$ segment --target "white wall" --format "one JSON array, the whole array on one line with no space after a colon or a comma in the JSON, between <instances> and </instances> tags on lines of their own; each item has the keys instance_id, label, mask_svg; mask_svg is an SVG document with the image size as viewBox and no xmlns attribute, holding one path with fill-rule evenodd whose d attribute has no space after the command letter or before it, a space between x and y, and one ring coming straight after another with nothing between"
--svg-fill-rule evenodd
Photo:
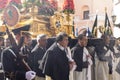
<instances>
[{"instance_id":1,"label":"white wall","mask_svg":"<svg viewBox=\"0 0 120 80\"><path fill-rule=\"evenodd\" d=\"M113 14L116 15L116 23L115 21L116 24L120 23L120 3L118 4L117 5L115 4L119 2L117 1L120 1L120 0L116 0L114 0L114 8L113 12L114 10ZM114 27L113 31L114 35L113 33L114 37L118 38L119 36L120 38L120 28L116 27Z\"/></svg>"}]
</instances>

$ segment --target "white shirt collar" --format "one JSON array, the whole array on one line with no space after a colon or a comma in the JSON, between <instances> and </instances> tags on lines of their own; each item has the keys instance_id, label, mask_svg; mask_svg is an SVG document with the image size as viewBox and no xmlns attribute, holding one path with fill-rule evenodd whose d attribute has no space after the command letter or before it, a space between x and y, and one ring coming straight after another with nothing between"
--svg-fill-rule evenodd
<instances>
[{"instance_id":1,"label":"white shirt collar","mask_svg":"<svg viewBox=\"0 0 120 80\"><path fill-rule=\"evenodd\" d=\"M57 46L62 50L65 50L65 48L58 43L57 42Z\"/></svg>"}]
</instances>

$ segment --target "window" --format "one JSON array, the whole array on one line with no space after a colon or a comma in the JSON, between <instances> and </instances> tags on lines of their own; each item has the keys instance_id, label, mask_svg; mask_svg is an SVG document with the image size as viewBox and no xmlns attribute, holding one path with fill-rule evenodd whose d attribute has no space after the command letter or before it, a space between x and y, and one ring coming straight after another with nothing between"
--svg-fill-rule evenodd
<instances>
[{"instance_id":1,"label":"window","mask_svg":"<svg viewBox=\"0 0 120 80\"><path fill-rule=\"evenodd\" d=\"M83 19L89 19L89 10L85 11L83 11Z\"/></svg>"}]
</instances>

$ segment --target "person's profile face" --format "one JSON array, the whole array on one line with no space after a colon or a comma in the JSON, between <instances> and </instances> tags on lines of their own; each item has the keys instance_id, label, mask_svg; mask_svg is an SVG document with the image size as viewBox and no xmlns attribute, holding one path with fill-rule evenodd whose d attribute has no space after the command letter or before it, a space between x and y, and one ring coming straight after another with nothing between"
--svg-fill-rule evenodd
<instances>
[{"instance_id":1,"label":"person's profile face","mask_svg":"<svg viewBox=\"0 0 120 80\"><path fill-rule=\"evenodd\" d=\"M64 37L62 41L59 42L61 46L65 47L65 49L68 45L68 41L69 43L68 38L69 37Z\"/></svg>"},{"instance_id":2,"label":"person's profile face","mask_svg":"<svg viewBox=\"0 0 120 80\"><path fill-rule=\"evenodd\" d=\"M117 43L120 44L120 39L119 40L118 38Z\"/></svg>"},{"instance_id":3,"label":"person's profile face","mask_svg":"<svg viewBox=\"0 0 120 80\"><path fill-rule=\"evenodd\" d=\"M45 47L47 43L47 39L48 38L44 37L39 40L39 44L43 47Z\"/></svg>"},{"instance_id":4,"label":"person's profile face","mask_svg":"<svg viewBox=\"0 0 120 80\"><path fill-rule=\"evenodd\" d=\"M5 41L5 47L7 47L11 45L10 41L11 40L7 39Z\"/></svg>"},{"instance_id":5,"label":"person's profile face","mask_svg":"<svg viewBox=\"0 0 120 80\"><path fill-rule=\"evenodd\" d=\"M83 40L78 39L78 44L82 47L87 46L88 40L89 39L85 36L81 39Z\"/></svg>"},{"instance_id":6,"label":"person's profile face","mask_svg":"<svg viewBox=\"0 0 120 80\"><path fill-rule=\"evenodd\" d=\"M24 43L29 45L30 43L31 45L32 40L31 36L24 36Z\"/></svg>"},{"instance_id":7,"label":"person's profile face","mask_svg":"<svg viewBox=\"0 0 120 80\"><path fill-rule=\"evenodd\" d=\"M21 36L20 34L16 34L15 37L16 40L19 44Z\"/></svg>"}]
</instances>

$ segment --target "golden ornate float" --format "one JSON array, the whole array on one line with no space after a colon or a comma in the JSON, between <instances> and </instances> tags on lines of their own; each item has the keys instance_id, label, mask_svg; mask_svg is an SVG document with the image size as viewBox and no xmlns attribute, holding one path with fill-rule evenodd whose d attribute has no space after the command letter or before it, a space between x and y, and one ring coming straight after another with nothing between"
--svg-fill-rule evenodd
<instances>
[{"instance_id":1,"label":"golden ornate float","mask_svg":"<svg viewBox=\"0 0 120 80\"><path fill-rule=\"evenodd\" d=\"M60 12L55 12L53 16L48 16L40 15L36 14L37 12L37 10L33 10L36 11L36 12L28 12L27 14L23 13L20 14L20 19L18 23L12 27L9 28L10 30L21 27L27 24L31 24L30 32L32 33L34 39L35 38L36 38L37 35L43 33L48 35L49 37L56 36L56 34L58 34L60 32L66 32L68 35L73 37L72 27L74 26L73 23L73 14L68 14ZM4 31L6 30L4 26L4 24L1 28L0 26L0 31Z\"/></svg>"}]
</instances>

